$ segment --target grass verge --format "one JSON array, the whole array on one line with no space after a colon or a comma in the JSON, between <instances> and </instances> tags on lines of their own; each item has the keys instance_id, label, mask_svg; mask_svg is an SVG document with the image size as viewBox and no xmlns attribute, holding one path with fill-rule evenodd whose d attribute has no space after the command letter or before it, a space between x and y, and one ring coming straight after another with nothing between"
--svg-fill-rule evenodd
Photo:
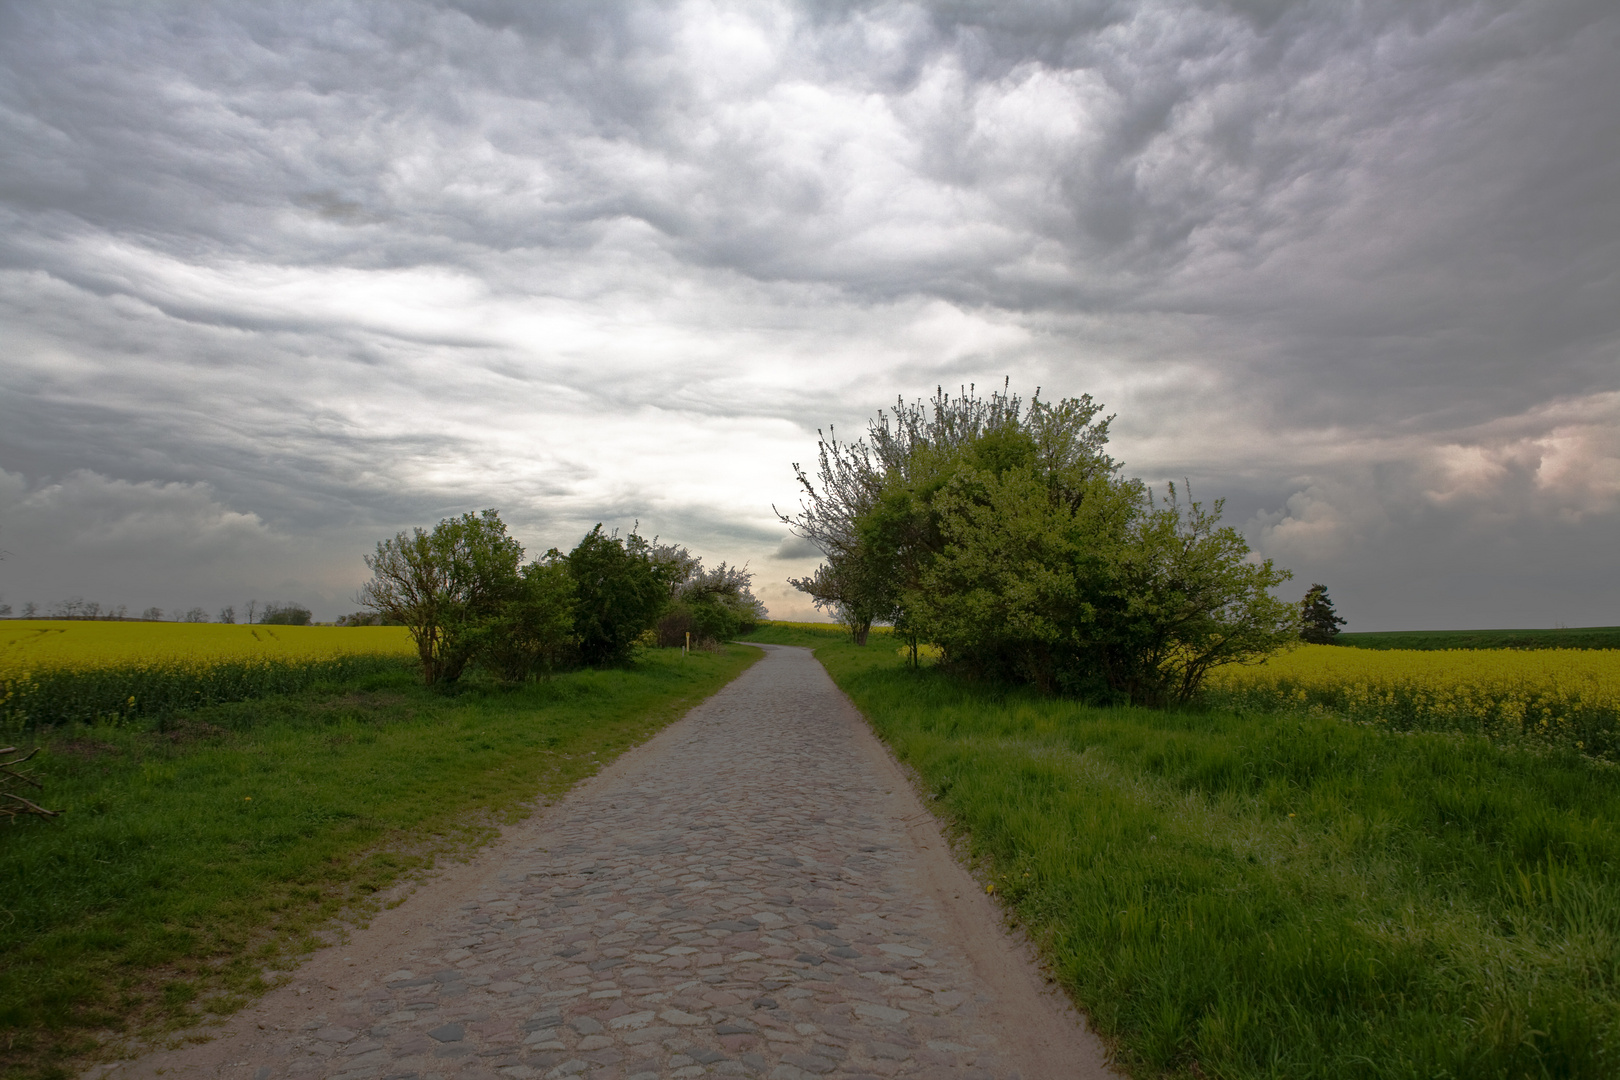
<instances>
[{"instance_id":1,"label":"grass verge","mask_svg":"<svg viewBox=\"0 0 1620 1080\"><path fill-rule=\"evenodd\" d=\"M763 626L753 640L817 646L817 656L922 784L927 798L962 835L985 881L1040 944L1054 971L1135 1077L1599 1078L1620 1075L1620 770L1569 751L1504 748L1477 737L1421 732L1400 735L1325 718L1096 708L957 681L933 669L909 670L883 636L858 649L834 628Z\"/></svg>"},{"instance_id":2,"label":"grass verge","mask_svg":"<svg viewBox=\"0 0 1620 1080\"><path fill-rule=\"evenodd\" d=\"M57 822L26 821L0 832L0 1071L7 1078L64 1077L111 1039L149 1036L236 1009L310 948L338 916L364 919L374 894L415 870L489 840L499 824L523 818L537 797L554 797L720 688L756 659L758 651L732 646L722 653L649 651L631 669L577 672L525 686L467 685L452 694L424 689L403 669L294 694L199 709L165 733L105 727L55 733L31 765L45 785L44 804L67 811Z\"/></svg>"}]
</instances>

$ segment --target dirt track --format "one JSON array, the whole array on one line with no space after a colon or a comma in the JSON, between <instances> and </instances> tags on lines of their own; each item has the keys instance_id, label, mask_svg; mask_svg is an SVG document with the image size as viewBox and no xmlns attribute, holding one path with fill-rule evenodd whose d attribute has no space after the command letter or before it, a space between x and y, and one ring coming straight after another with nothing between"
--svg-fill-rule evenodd
<instances>
[{"instance_id":1,"label":"dirt track","mask_svg":"<svg viewBox=\"0 0 1620 1080\"><path fill-rule=\"evenodd\" d=\"M234 1017L207 1043L158 1053L92 1074L112 1077L211 1076L238 1078L581 1077L614 1080L721 1075L792 1080L809 1077L1075 1078L1108 1076L1100 1045L1000 928L995 909L948 853L937 826L862 720L806 650L768 647L770 655L692 713L582 785L553 808L512 829L473 863L444 872L342 945L320 952L285 985Z\"/></svg>"}]
</instances>

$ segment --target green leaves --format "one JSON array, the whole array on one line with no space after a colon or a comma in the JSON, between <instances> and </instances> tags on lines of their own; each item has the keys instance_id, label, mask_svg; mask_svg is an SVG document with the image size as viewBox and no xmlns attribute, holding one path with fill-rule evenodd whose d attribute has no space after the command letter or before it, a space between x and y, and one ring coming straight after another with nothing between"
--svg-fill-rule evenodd
<instances>
[{"instance_id":1,"label":"green leaves","mask_svg":"<svg viewBox=\"0 0 1620 1080\"><path fill-rule=\"evenodd\" d=\"M483 629L517 590L523 546L509 536L495 509L442 520L430 532L419 528L378 543L375 555L365 559L374 576L361 590L361 601L372 610L408 626L417 645L425 683L454 682L473 657Z\"/></svg>"},{"instance_id":2,"label":"green leaves","mask_svg":"<svg viewBox=\"0 0 1620 1080\"><path fill-rule=\"evenodd\" d=\"M1162 500L1145 497L1111 568L1113 623L1106 654L1113 686L1128 690L1133 703L1160 704L1193 698L1209 669L1225 664L1258 660L1291 642L1298 634L1297 610L1270 592L1292 576L1269 561L1253 563L1246 543L1233 528L1219 526L1221 501L1208 510L1197 502L1181 503L1173 483Z\"/></svg>"},{"instance_id":3,"label":"green leaves","mask_svg":"<svg viewBox=\"0 0 1620 1080\"><path fill-rule=\"evenodd\" d=\"M575 585L576 602L574 623L580 656L587 665L600 666L628 661L637 638L652 627L668 603L668 586L649 556L649 544L633 532L627 541L605 533L599 523L565 559Z\"/></svg>"},{"instance_id":4,"label":"green leaves","mask_svg":"<svg viewBox=\"0 0 1620 1080\"><path fill-rule=\"evenodd\" d=\"M941 393L928 405L901 406L869 427L867 439L850 445L822 439L819 488L799 471L808 498L801 516L783 519L821 546L829 560L815 575L792 583L849 621L860 643L873 619L891 619L901 636L940 647L948 665L973 676L1034 683L1046 691L1154 704L1189 699L1212 667L1261 658L1297 635L1297 610L1270 595L1289 575L1268 562L1255 563L1237 531L1219 526L1221 504L1182 503L1173 484L1161 500L1105 453L1109 421L1089 396L1026 405L1005 391L981 399L970 392L955 399Z\"/></svg>"},{"instance_id":5,"label":"green leaves","mask_svg":"<svg viewBox=\"0 0 1620 1080\"><path fill-rule=\"evenodd\" d=\"M628 661L636 643L678 595L699 637L726 641L763 612L750 590L751 574L723 563L709 571L684 548L656 548L634 532L624 539L597 524L567 556L555 549L524 566L522 546L509 535L495 510L443 520L430 531L419 528L378 544L375 555L366 560L374 575L361 592L361 601L384 618L407 625L414 639L426 684L454 681L474 662L505 680L518 681L580 663L601 667Z\"/></svg>"},{"instance_id":6,"label":"green leaves","mask_svg":"<svg viewBox=\"0 0 1620 1080\"><path fill-rule=\"evenodd\" d=\"M481 626L477 650L480 661L507 681L521 681L534 674L549 677L555 671L572 663L576 643L575 628L576 589L565 558L554 550L542 558L524 566L509 595L496 614Z\"/></svg>"}]
</instances>

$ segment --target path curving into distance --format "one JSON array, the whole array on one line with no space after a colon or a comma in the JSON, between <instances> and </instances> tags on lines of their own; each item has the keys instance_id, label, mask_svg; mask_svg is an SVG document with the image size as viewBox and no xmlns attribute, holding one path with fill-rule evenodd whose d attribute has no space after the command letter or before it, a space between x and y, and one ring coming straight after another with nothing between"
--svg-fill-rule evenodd
<instances>
[{"instance_id":1,"label":"path curving into distance","mask_svg":"<svg viewBox=\"0 0 1620 1080\"><path fill-rule=\"evenodd\" d=\"M213 1042L149 1055L96 1076L330 1077L359 1080L497 1077L644 1080L706 1076L801 1078L912 1077L1044 1080L1108 1076L1101 1046L1000 929L992 906L949 854L936 825L866 724L806 649L764 646L768 655L708 701L529 821L514 828L469 866L453 868L299 970L292 981L233 1018Z\"/></svg>"}]
</instances>

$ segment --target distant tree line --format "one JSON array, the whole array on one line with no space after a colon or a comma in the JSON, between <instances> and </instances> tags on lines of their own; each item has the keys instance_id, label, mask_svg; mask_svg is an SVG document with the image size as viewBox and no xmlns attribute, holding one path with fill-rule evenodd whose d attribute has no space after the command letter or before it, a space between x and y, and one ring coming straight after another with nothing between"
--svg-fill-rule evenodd
<instances>
[{"instance_id":1,"label":"distant tree line","mask_svg":"<svg viewBox=\"0 0 1620 1080\"><path fill-rule=\"evenodd\" d=\"M50 605L42 615L38 604L31 601L24 604L20 614L20 618L44 618L56 620L124 620L130 618L125 605L103 605L98 602L86 601L81 597L73 597ZM10 605L0 605L0 615L11 616Z\"/></svg>"},{"instance_id":2,"label":"distant tree line","mask_svg":"<svg viewBox=\"0 0 1620 1080\"><path fill-rule=\"evenodd\" d=\"M1291 574L1255 558L1237 531L1220 523L1222 501L1205 506L1170 484L1162 495L1123 473L1121 464L1106 453L1110 420L1089 396L1025 403L1005 389L983 398L970 389L956 398L939 391L930 402L901 403L870 424L864 437L852 443L821 437L815 476L794 465L804 496L798 513L779 517L823 552L826 560L813 574L791 583L841 620L861 644L874 623L888 622L916 656L920 644L936 648L944 665L968 676L1034 684L1044 690L1099 700L1159 704L1192 698L1208 672L1219 665L1255 661L1299 638L1302 608L1272 594Z\"/></svg>"},{"instance_id":3,"label":"distant tree line","mask_svg":"<svg viewBox=\"0 0 1620 1080\"><path fill-rule=\"evenodd\" d=\"M415 641L424 679L429 684L454 682L470 669L481 668L501 679L520 680L578 666L610 666L628 661L639 642L674 644L690 632L694 641L721 641L751 627L765 612L751 591L751 574L724 564L709 571L686 548L649 541L633 531L624 538L597 525L568 554L554 548L526 563L523 546L511 536L496 510L444 519L431 529L417 528L380 542L366 561L373 575L358 597L368 615L348 616L407 626Z\"/></svg>"},{"instance_id":4,"label":"distant tree line","mask_svg":"<svg viewBox=\"0 0 1620 1080\"><path fill-rule=\"evenodd\" d=\"M385 615L367 611L361 611L337 617L333 625L350 627L373 626L400 626L404 624Z\"/></svg>"},{"instance_id":5,"label":"distant tree line","mask_svg":"<svg viewBox=\"0 0 1620 1080\"><path fill-rule=\"evenodd\" d=\"M42 613L38 603L25 602L16 617L27 619L125 621L173 621L191 623L207 623L211 621L227 624L237 623L237 609L232 605L224 606L213 620L203 608L175 609L172 619L167 619L164 609L152 605L137 615L130 614L126 605L106 605L73 597L51 605ZM311 625L312 610L298 603L268 603L261 606L257 600L250 600L245 607L246 622L273 625ZM14 616L11 604L0 603L0 618Z\"/></svg>"}]
</instances>

